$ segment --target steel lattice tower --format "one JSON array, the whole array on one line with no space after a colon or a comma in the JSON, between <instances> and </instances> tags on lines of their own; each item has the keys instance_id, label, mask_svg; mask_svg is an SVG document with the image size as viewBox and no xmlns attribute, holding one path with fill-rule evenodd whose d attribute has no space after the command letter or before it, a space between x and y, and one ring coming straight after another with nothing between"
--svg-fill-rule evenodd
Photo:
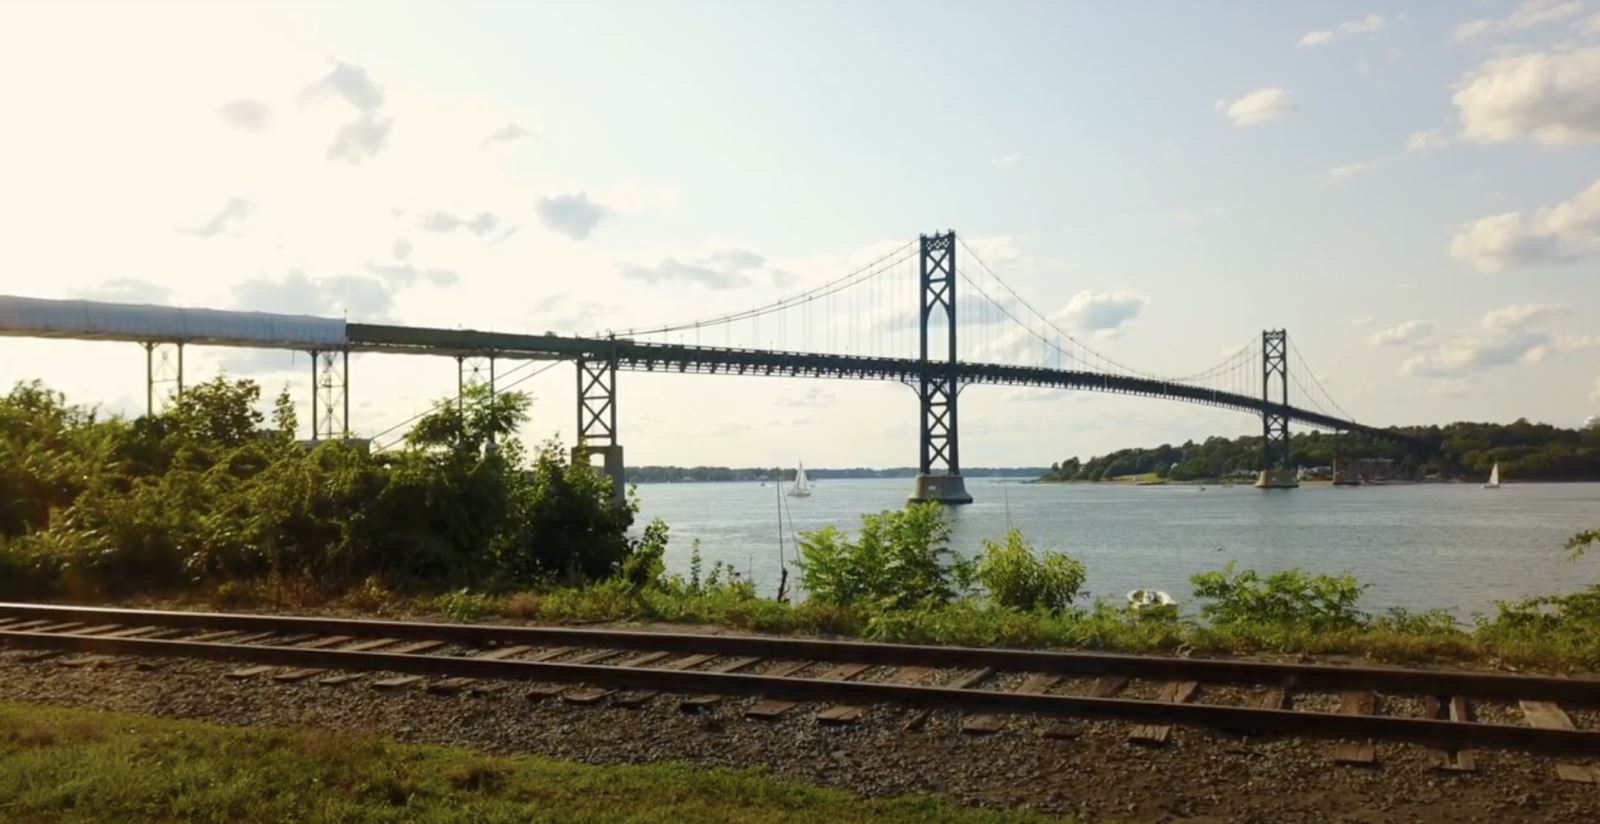
<instances>
[{"instance_id":1,"label":"steel lattice tower","mask_svg":"<svg viewBox=\"0 0 1600 824\"><path fill-rule=\"evenodd\" d=\"M971 503L972 499L965 489L959 463L956 298L956 235L952 232L920 237L920 375L917 386L919 395L920 441L919 474L910 500L950 503ZM929 324L936 311L944 315L947 353L943 361L930 359Z\"/></svg>"},{"instance_id":2,"label":"steel lattice tower","mask_svg":"<svg viewBox=\"0 0 1600 824\"><path fill-rule=\"evenodd\" d=\"M1292 469L1292 461L1288 409L1288 344L1286 330L1263 330L1262 337L1262 364L1263 374L1262 391L1263 411L1262 469L1266 471L1277 470L1287 472ZM1275 402L1271 397L1275 378L1279 396Z\"/></svg>"}]
</instances>

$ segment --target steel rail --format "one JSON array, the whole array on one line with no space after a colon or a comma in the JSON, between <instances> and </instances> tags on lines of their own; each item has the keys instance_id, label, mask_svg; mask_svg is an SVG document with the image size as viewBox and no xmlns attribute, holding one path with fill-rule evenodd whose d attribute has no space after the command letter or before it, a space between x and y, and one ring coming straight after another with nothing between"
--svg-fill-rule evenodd
<instances>
[{"instance_id":1,"label":"steel rail","mask_svg":"<svg viewBox=\"0 0 1600 824\"><path fill-rule=\"evenodd\" d=\"M1442 695L1600 705L1600 678L1508 674L1450 670L1269 662L1229 659L878 643L789 637L697 634L560 627L438 623L363 619L130 609L0 602L0 617L216 631L229 630L291 634L349 635L353 637L439 640L464 646L488 646L516 644L678 652L908 666L961 667L1071 675L1116 675L1137 678L1283 686L1305 689L1340 690L1370 689L1393 694ZM0 638L13 636L0 627Z\"/></svg>"},{"instance_id":2,"label":"steel rail","mask_svg":"<svg viewBox=\"0 0 1600 824\"><path fill-rule=\"evenodd\" d=\"M836 701L856 704L891 703L934 708L1175 723L1238 731L1242 730L1342 738L1377 738L1459 748L1488 746L1542 752L1600 752L1600 731L1545 728L1373 715L1357 715L1121 698L1106 698L743 674L432 655L241 645L213 642L103 637L0 630L0 639L25 647L70 649L93 653L248 662L284 666L510 680L594 684L614 687L731 695L752 695L800 701Z\"/></svg>"}]
</instances>

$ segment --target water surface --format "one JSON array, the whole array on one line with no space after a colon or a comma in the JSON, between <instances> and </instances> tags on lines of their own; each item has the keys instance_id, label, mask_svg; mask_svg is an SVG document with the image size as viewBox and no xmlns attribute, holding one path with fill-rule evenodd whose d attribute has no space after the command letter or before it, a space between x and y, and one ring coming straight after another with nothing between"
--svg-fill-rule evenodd
<instances>
[{"instance_id":1,"label":"water surface","mask_svg":"<svg viewBox=\"0 0 1600 824\"><path fill-rule=\"evenodd\" d=\"M1023 531L1036 547L1068 551L1086 564L1091 594L1121 599L1129 589L1153 586L1188 601L1190 576L1233 561L1264 573L1292 567L1326 573L1349 571L1371 586L1362 605L1368 610L1448 608L1463 616L1491 610L1493 600L1569 591L1600 579L1600 558L1567 564L1561 545L1573 532L1600 524L1600 484L1511 484L1492 492L1472 484L1435 484L1350 488L1310 486L1290 491L1260 491L1247 486L1132 486L1088 484L1047 485L968 478L976 503L953 509L953 549L966 555L976 551L982 538L1000 538L1010 524ZM776 488L755 483L646 484L638 487L644 520L661 516L671 527L668 569L686 573L692 539L700 539L705 567L720 559L753 576L763 594L774 593L780 575ZM912 484L908 478L820 481L812 497L785 499L797 531L830 524L853 531L862 513L902 506ZM784 555L792 563L794 550L785 526Z\"/></svg>"}]
</instances>

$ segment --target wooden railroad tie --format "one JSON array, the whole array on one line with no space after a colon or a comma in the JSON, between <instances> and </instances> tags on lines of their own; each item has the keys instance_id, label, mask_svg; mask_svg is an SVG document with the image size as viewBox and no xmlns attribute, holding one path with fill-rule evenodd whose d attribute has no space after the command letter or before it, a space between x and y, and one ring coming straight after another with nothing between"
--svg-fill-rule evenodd
<instances>
[{"instance_id":1,"label":"wooden railroad tie","mask_svg":"<svg viewBox=\"0 0 1600 824\"><path fill-rule=\"evenodd\" d=\"M1135 743L1150 745L1163 745L1168 744L1173 727L1169 724L1138 724L1129 733L1129 740ZM1163 683L1157 700L1165 702L1181 704L1191 702L1198 691L1200 685L1195 681L1180 681Z\"/></svg>"},{"instance_id":2,"label":"wooden railroad tie","mask_svg":"<svg viewBox=\"0 0 1600 824\"><path fill-rule=\"evenodd\" d=\"M1373 766L1376 761L1374 742L1370 740L1355 742L1337 742L1332 749L1332 758L1337 763L1365 766ZM1375 693L1367 691L1342 692L1339 713L1349 715L1375 715L1377 699Z\"/></svg>"},{"instance_id":3,"label":"wooden railroad tie","mask_svg":"<svg viewBox=\"0 0 1600 824\"><path fill-rule=\"evenodd\" d=\"M1425 717L1432 719L1447 718L1454 723L1471 723L1470 711L1465 698L1461 696L1442 697L1429 695L1425 700ZM1474 772L1476 768L1474 752L1467 750L1429 748L1428 753L1435 769L1452 772Z\"/></svg>"},{"instance_id":4,"label":"wooden railroad tie","mask_svg":"<svg viewBox=\"0 0 1600 824\"><path fill-rule=\"evenodd\" d=\"M816 717L820 723L844 725L858 723L865 713L865 707L858 705L830 705L818 711ZM936 670L928 667L905 667L900 669L887 679L885 683L896 685L914 685L930 677Z\"/></svg>"},{"instance_id":5,"label":"wooden railroad tie","mask_svg":"<svg viewBox=\"0 0 1600 824\"><path fill-rule=\"evenodd\" d=\"M631 707L640 707L656 696L660 694L660 689L630 690L612 698L612 706ZM710 654L692 654L685 657L669 661L656 669L671 671L689 670L712 660L717 656ZM643 658L650 657L648 663L671 655L671 653L653 653L623 664L623 666L640 666Z\"/></svg>"},{"instance_id":6,"label":"wooden railroad tie","mask_svg":"<svg viewBox=\"0 0 1600 824\"><path fill-rule=\"evenodd\" d=\"M715 694L701 694L687 697L680 701L679 706L681 712L698 712L714 705L722 700L723 696ZM756 657L735 657L705 670L706 672L719 674L736 672L753 666L763 660Z\"/></svg>"},{"instance_id":7,"label":"wooden railroad tie","mask_svg":"<svg viewBox=\"0 0 1600 824\"><path fill-rule=\"evenodd\" d=\"M746 710L745 717L760 720L775 720L804 702L774 699L764 699ZM817 680L832 681L846 681L869 669L872 665L856 663L843 663L835 665L817 676ZM765 674L772 677L781 677L790 675L806 666L806 662L801 662L786 671L781 673L776 670Z\"/></svg>"},{"instance_id":8,"label":"wooden railroad tie","mask_svg":"<svg viewBox=\"0 0 1600 824\"><path fill-rule=\"evenodd\" d=\"M947 689L968 689L974 687L994 674L994 669L985 667L969 671L943 687ZM915 711L904 724L904 729L911 731L923 729L932 713L932 709L924 708Z\"/></svg>"},{"instance_id":9,"label":"wooden railroad tie","mask_svg":"<svg viewBox=\"0 0 1600 824\"><path fill-rule=\"evenodd\" d=\"M1000 731L1004 725L1002 716L992 713L981 713L962 716L960 730L966 734L990 734ZM1042 694L1061 680L1059 676L1035 673L1030 675L1016 690L1018 694Z\"/></svg>"}]
</instances>

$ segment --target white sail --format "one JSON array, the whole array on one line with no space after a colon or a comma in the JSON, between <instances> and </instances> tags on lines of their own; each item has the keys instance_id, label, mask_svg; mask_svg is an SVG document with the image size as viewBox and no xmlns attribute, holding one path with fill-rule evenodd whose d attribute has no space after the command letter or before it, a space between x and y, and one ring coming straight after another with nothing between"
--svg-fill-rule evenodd
<instances>
[{"instance_id":1,"label":"white sail","mask_svg":"<svg viewBox=\"0 0 1600 824\"><path fill-rule=\"evenodd\" d=\"M1498 462L1493 465L1488 482L1482 486L1486 489L1495 489L1500 487L1499 471Z\"/></svg>"},{"instance_id":2,"label":"white sail","mask_svg":"<svg viewBox=\"0 0 1600 824\"><path fill-rule=\"evenodd\" d=\"M798 467L794 484L790 489L788 494L793 497L807 497L811 495L811 490L802 462Z\"/></svg>"}]
</instances>

